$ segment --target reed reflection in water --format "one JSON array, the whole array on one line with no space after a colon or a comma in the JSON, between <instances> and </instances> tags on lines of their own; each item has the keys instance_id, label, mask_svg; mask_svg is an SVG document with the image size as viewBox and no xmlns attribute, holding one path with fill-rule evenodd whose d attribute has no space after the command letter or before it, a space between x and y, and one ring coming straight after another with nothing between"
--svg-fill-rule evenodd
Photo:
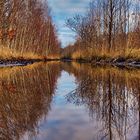
<instances>
[{"instance_id":1,"label":"reed reflection in water","mask_svg":"<svg viewBox=\"0 0 140 140\"><path fill-rule=\"evenodd\" d=\"M50 105L55 90L57 77L59 76L59 69L57 64L36 64L24 67L20 67L6 68L0 69L0 139L5 140L16 140L20 139L25 132L28 132L28 136L33 136L37 135L38 129L38 123L39 119L43 116L46 116L48 112L51 108L50 109Z\"/></svg>"},{"instance_id":2,"label":"reed reflection in water","mask_svg":"<svg viewBox=\"0 0 140 140\"><path fill-rule=\"evenodd\" d=\"M48 140L98 140L102 139L109 140L136 140L140 139L140 70L136 69L122 69L111 67L97 67L87 64L52 62L46 63L35 63L35 64L23 67L3 68L0 69L0 139L5 140Z\"/></svg>"},{"instance_id":3,"label":"reed reflection in water","mask_svg":"<svg viewBox=\"0 0 140 140\"><path fill-rule=\"evenodd\" d=\"M100 122L100 131L94 139L102 139L113 140L111 139L120 140L125 140L127 139L132 140L136 140L140 139L140 70L126 70L114 68L107 68L95 67L91 68L91 66L83 64L82 65L74 63L69 67L64 68L75 74L75 78L76 76L78 85L76 89L68 94L66 97L69 102L73 103L78 106L85 105L88 110L89 115L92 119ZM73 69L70 68L73 66Z\"/></svg>"}]
</instances>

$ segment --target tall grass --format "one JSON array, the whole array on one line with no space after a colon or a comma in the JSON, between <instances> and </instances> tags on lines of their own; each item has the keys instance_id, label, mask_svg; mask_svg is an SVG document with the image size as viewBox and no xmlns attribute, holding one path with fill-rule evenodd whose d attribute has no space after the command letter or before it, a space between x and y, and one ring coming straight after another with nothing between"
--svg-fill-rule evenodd
<instances>
[{"instance_id":1,"label":"tall grass","mask_svg":"<svg viewBox=\"0 0 140 140\"><path fill-rule=\"evenodd\" d=\"M38 55L31 52L28 52L24 54L22 54L19 52L15 50L12 50L6 47L0 47L0 59L4 60L9 59L42 59L43 57Z\"/></svg>"},{"instance_id":2,"label":"tall grass","mask_svg":"<svg viewBox=\"0 0 140 140\"><path fill-rule=\"evenodd\" d=\"M72 52L71 58L74 59L82 59L86 60L99 59L105 59L103 60L110 59L115 59L122 58L127 60L128 59L140 60L140 48L128 48L124 50L122 49L121 51L120 49L116 50L112 50L110 51L106 48L100 48L102 49L98 48L97 49L93 48L95 49L78 50L73 53Z\"/></svg>"},{"instance_id":3,"label":"tall grass","mask_svg":"<svg viewBox=\"0 0 140 140\"><path fill-rule=\"evenodd\" d=\"M0 58L1 60L5 60L10 59L8 60L17 59L59 59L60 58L59 54L56 54L58 53L51 55L46 56L48 57L40 55L39 55L33 52L27 52L22 54L18 51L13 49L10 49L7 47L0 46Z\"/></svg>"}]
</instances>

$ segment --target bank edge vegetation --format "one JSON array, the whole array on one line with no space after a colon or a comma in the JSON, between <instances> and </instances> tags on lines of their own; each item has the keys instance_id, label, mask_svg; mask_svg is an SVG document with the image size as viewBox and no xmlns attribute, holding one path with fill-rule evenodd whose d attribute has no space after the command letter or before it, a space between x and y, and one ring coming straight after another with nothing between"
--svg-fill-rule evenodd
<instances>
[{"instance_id":1,"label":"bank edge vegetation","mask_svg":"<svg viewBox=\"0 0 140 140\"><path fill-rule=\"evenodd\" d=\"M100 60L110 61L110 60L114 61L119 59L120 60L135 60L139 61L140 59L140 1L138 0L93 0L89 5L87 12L83 15L77 15L67 20L66 25L73 31L77 34L77 39L74 45L70 45L62 50L63 58L82 59L89 60L102 61Z\"/></svg>"},{"instance_id":2,"label":"bank edge vegetation","mask_svg":"<svg viewBox=\"0 0 140 140\"><path fill-rule=\"evenodd\" d=\"M52 22L50 11L50 9L46 0L40 1L42 0L0 0L0 59L22 58L26 59L31 58L29 59L48 58L59 58L60 43L57 38L55 25Z\"/></svg>"}]
</instances>

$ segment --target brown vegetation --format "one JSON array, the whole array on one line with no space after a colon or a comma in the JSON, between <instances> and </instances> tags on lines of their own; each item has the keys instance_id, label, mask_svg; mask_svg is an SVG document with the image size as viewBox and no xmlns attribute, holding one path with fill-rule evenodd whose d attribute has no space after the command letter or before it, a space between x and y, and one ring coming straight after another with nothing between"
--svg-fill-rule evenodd
<instances>
[{"instance_id":1,"label":"brown vegetation","mask_svg":"<svg viewBox=\"0 0 140 140\"><path fill-rule=\"evenodd\" d=\"M54 56L58 58L59 56L59 50L60 44L57 38L56 34L56 30L51 18L50 11L50 9L46 1L34 0L5 0L1 0L0 3L0 53L0 58L18 57L31 58L48 58L48 56L53 54Z\"/></svg>"},{"instance_id":2,"label":"brown vegetation","mask_svg":"<svg viewBox=\"0 0 140 140\"><path fill-rule=\"evenodd\" d=\"M72 31L76 32L77 36L77 40L74 45L71 45L66 48L64 48L62 55L63 58L84 59L92 60L100 58L105 59L116 59L120 58L129 59L135 59L139 61L140 59L140 1L138 0L93 0L89 5L88 11L87 12L84 16L78 15L74 16L74 17L67 20L66 24Z\"/></svg>"}]
</instances>

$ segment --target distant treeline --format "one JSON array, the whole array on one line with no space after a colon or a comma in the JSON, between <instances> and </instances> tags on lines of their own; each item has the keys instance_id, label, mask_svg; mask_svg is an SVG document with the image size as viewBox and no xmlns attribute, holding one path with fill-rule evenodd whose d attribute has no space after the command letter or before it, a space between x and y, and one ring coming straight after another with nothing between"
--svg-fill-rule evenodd
<instances>
[{"instance_id":1,"label":"distant treeline","mask_svg":"<svg viewBox=\"0 0 140 140\"><path fill-rule=\"evenodd\" d=\"M62 57L78 59L82 59L107 58L120 58L118 57L133 58L140 59L140 1L138 0L93 0L89 5L87 12L83 15L77 15L67 20L66 25L73 31L77 34L77 39L74 45L70 45L62 51Z\"/></svg>"},{"instance_id":2,"label":"distant treeline","mask_svg":"<svg viewBox=\"0 0 140 140\"><path fill-rule=\"evenodd\" d=\"M38 56L48 57L49 56L54 56L58 55L59 51L60 43L56 35L56 30L51 18L50 9L48 5L46 0L41 1L39 0L0 0L0 51L4 52L4 54L7 50L7 57L12 54L14 55L23 56L27 54L31 54L33 56L37 55Z\"/></svg>"}]
</instances>

